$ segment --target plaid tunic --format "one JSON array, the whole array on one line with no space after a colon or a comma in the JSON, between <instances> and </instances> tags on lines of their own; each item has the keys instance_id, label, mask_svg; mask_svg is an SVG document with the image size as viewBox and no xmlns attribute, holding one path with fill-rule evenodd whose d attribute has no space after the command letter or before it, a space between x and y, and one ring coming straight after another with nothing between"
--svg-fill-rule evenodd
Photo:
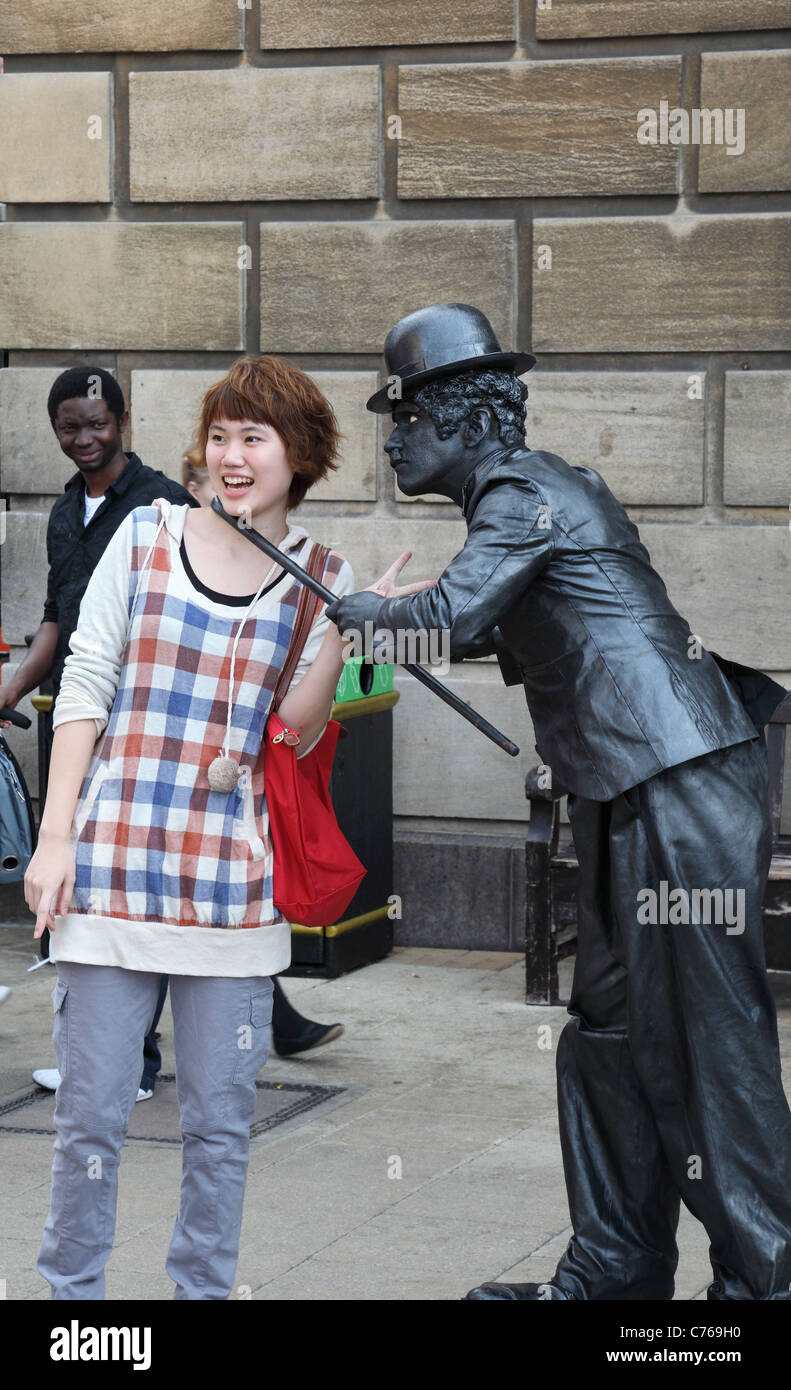
<instances>
[{"instance_id":1,"label":"plaid tunic","mask_svg":"<svg viewBox=\"0 0 791 1390\"><path fill-rule=\"evenodd\" d=\"M263 773L262 741L277 676L285 660L294 625L301 586L287 574L247 610L216 602L193 588L178 551L187 509L160 498L151 506L135 508L114 534L86 589L54 712L53 725L94 716L99 736L80 792L71 832L77 876L69 913L57 919L50 943L51 958L181 974L243 975L276 973L290 963L290 927L272 902L272 854ZM232 718L228 751L242 766L240 783L230 794L210 789L207 769L225 743L232 647L241 623L235 659ZM332 550L322 581L337 594L354 590L352 566ZM330 624L321 605L290 688L308 671ZM282 548L306 566L312 541L303 527L291 526Z\"/></svg>"}]
</instances>

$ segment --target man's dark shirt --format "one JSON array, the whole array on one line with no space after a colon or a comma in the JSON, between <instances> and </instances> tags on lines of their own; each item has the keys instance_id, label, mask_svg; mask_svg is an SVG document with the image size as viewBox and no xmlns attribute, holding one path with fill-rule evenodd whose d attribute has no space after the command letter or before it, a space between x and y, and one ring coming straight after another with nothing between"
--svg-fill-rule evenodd
<instances>
[{"instance_id":1,"label":"man's dark shirt","mask_svg":"<svg viewBox=\"0 0 791 1390\"><path fill-rule=\"evenodd\" d=\"M179 484L162 473L144 465L135 453L126 453L127 464L119 476L106 490L104 499L86 526L83 520L85 508L85 486L82 473L78 472L66 483L63 496L56 501L50 514L47 533L48 583L43 620L58 623L58 635L52 670L53 695L57 697L65 661L69 653L71 636L77 625L81 600L94 570L110 539L127 515L137 507L148 506L159 496L181 505L199 506L197 500Z\"/></svg>"}]
</instances>

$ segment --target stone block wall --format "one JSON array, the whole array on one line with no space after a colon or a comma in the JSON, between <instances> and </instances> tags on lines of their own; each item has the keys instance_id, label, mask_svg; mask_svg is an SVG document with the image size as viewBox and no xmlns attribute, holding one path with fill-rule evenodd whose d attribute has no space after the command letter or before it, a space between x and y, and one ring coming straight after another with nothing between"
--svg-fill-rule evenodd
<instances>
[{"instance_id":1,"label":"stone block wall","mask_svg":"<svg viewBox=\"0 0 791 1390\"><path fill-rule=\"evenodd\" d=\"M5 682L40 620L46 585L46 517L72 470L52 437L44 405L51 380L67 365L95 362L115 372L130 402L129 449L176 477L202 392L242 352L273 351L313 374L336 408L345 437L342 468L305 500L298 519L349 557L362 588L404 548L415 552L404 578L434 577L465 542L459 511L438 495L410 499L399 491L381 447L388 424L363 409L380 378L383 336L402 314L440 299L474 302L487 312L504 344L532 350L540 360L528 380L527 442L599 470L630 511L675 602L707 645L791 682L789 479L791 401L791 0L422 0L174 0L118 6L107 0L0 0L0 489L8 514L1 560L3 637L13 648ZM518 943L520 893L511 887L527 814L522 781L535 756L522 689L503 687L495 662L457 662L447 682L522 746L511 761L402 673L395 722L395 798L399 875L411 878L402 938L440 946ZM460 865L491 879L496 927L457 909ZM708 144L670 138L674 109L709 112ZM36 787L35 734L11 733L33 791ZM657 112L657 141L637 137L649 111Z\"/></svg>"}]
</instances>

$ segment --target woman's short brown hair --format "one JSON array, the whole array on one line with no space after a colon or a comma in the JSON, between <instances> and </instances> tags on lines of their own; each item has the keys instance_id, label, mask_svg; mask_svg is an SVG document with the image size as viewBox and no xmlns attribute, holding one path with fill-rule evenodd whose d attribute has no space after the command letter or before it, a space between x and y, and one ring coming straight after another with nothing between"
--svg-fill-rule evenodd
<instances>
[{"instance_id":1,"label":"woman's short brown hair","mask_svg":"<svg viewBox=\"0 0 791 1390\"><path fill-rule=\"evenodd\" d=\"M247 420L272 426L283 440L288 461L294 471L286 506L287 511L297 507L310 487L339 466L336 460L342 436L332 406L310 377L298 368L266 355L242 357L234 363L225 376L206 391L198 418L194 453L204 459L209 432L213 423L223 419Z\"/></svg>"}]
</instances>

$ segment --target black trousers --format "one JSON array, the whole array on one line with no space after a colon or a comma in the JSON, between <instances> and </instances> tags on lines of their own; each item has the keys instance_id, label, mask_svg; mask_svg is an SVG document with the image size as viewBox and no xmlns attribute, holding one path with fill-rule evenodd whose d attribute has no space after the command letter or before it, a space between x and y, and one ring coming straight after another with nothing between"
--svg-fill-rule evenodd
<instances>
[{"instance_id":1,"label":"black trousers","mask_svg":"<svg viewBox=\"0 0 791 1390\"><path fill-rule=\"evenodd\" d=\"M569 796L569 814L580 866L578 948L569 1011L572 1017L560 1036L556 1057L561 1144L574 1234L552 1280L575 1299L672 1299L678 1255L676 1232L681 1200L709 1233L712 1268L729 1298L791 1300L791 1113L782 1087L776 1012L766 973L760 909L772 849L766 804L767 767L764 740L759 737L667 769L606 803ZM721 912L716 898L695 897L692 890L723 889Z\"/></svg>"}]
</instances>

